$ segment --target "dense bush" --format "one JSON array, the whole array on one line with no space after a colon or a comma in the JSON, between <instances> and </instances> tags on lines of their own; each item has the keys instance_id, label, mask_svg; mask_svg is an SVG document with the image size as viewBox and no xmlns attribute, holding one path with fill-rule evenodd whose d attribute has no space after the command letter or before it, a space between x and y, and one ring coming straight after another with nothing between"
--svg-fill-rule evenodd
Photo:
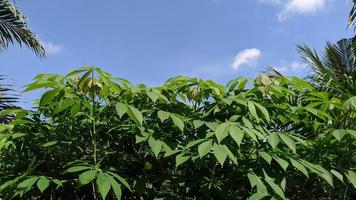
<instances>
[{"instance_id":1,"label":"dense bush","mask_svg":"<svg viewBox=\"0 0 356 200\"><path fill-rule=\"evenodd\" d=\"M27 86L27 91L44 89L44 93L38 101L38 108L31 110L14 109L2 111L2 115L14 114L14 120L0 126L0 198L7 199L116 199L272 199L350 199L356 195L356 155L356 97L339 97L331 93L316 91L310 84L296 77L283 77L273 78L263 75L252 81L245 78L238 78L229 82L226 87L211 81L179 76L168 80L163 86L151 88L144 85L134 85L123 79L115 78L95 67L83 67L64 76L53 74L39 74L33 83Z\"/></svg>"}]
</instances>

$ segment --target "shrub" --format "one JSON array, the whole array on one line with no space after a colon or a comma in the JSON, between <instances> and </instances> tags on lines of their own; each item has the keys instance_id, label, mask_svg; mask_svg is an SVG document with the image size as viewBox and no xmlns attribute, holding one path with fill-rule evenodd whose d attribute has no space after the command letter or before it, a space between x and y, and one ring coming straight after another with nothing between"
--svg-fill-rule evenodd
<instances>
[{"instance_id":1,"label":"shrub","mask_svg":"<svg viewBox=\"0 0 356 200\"><path fill-rule=\"evenodd\" d=\"M351 199L356 193L355 153L356 123L356 97L341 99L330 93L316 91L310 84L296 77L284 77L272 78L262 75L253 81L240 77L229 82L226 87L209 80L179 76L168 80L163 86L151 88L141 84L135 86L126 80L113 77L97 68L87 66L63 76L55 74L40 74L27 86L26 91L41 89L45 91L37 103L38 107L33 110L15 109L2 111L3 116L10 113L15 116L11 123L0 125L0 196L4 199L31 199L35 198L50 199L245 199L343 199Z\"/></svg>"}]
</instances>

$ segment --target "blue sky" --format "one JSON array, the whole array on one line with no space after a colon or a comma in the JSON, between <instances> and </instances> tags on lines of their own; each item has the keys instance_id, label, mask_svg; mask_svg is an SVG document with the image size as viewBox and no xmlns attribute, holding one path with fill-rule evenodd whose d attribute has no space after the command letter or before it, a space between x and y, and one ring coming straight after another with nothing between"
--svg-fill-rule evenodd
<instances>
[{"instance_id":1,"label":"blue sky","mask_svg":"<svg viewBox=\"0 0 356 200\"><path fill-rule=\"evenodd\" d=\"M15 81L17 88L26 84L38 73L66 73L85 64L98 66L118 77L123 77L135 83L144 83L151 86L161 84L170 77L182 74L214 80L222 84L237 76L254 77L268 66L275 66L287 75L304 76L307 71L302 64L296 51L296 45L304 43L320 51L326 41L334 42L341 38L353 35L353 30L346 30L346 18L351 5L342 0L108 0L104 1L90 0L16 0L17 5L28 18L33 30L45 44L49 56L41 60L26 48L12 47L5 51L0 52L1 62L1 74L5 74ZM25 99L32 99L34 94L24 94Z\"/></svg>"}]
</instances>

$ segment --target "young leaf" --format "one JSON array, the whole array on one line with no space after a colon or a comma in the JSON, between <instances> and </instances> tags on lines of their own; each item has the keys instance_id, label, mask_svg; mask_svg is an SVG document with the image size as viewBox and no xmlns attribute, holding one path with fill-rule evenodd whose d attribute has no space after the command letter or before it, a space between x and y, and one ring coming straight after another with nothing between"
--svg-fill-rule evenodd
<instances>
[{"instance_id":1,"label":"young leaf","mask_svg":"<svg viewBox=\"0 0 356 200\"><path fill-rule=\"evenodd\" d=\"M37 186L38 188L41 192L42 193L48 188L49 184L49 180L45 177L41 177L37 182Z\"/></svg>"},{"instance_id":2,"label":"young leaf","mask_svg":"<svg viewBox=\"0 0 356 200\"><path fill-rule=\"evenodd\" d=\"M111 188L111 185L110 180L106 174L101 171L100 171L96 179L96 184L99 191L103 200L105 200L107 195Z\"/></svg>"},{"instance_id":3,"label":"young leaf","mask_svg":"<svg viewBox=\"0 0 356 200\"><path fill-rule=\"evenodd\" d=\"M96 170L90 170L86 171L81 174L80 174L79 179L79 183L82 187L83 186L91 182L96 178L98 171Z\"/></svg>"}]
</instances>

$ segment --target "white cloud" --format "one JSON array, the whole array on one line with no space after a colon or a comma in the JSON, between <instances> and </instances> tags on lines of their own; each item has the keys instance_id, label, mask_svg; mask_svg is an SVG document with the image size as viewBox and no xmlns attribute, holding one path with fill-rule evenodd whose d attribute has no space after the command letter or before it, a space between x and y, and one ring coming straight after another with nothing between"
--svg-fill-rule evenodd
<instances>
[{"instance_id":1,"label":"white cloud","mask_svg":"<svg viewBox=\"0 0 356 200\"><path fill-rule=\"evenodd\" d=\"M278 14L278 17L279 21L283 21L287 19L290 15L299 14L310 13L314 13L325 8L327 1L328 0L288 0L288 1L284 6L283 10Z\"/></svg>"},{"instance_id":2,"label":"white cloud","mask_svg":"<svg viewBox=\"0 0 356 200\"><path fill-rule=\"evenodd\" d=\"M289 62L283 61L280 62L280 67L275 67L273 68L280 72L289 75L302 72L306 70L307 70L307 65L298 61Z\"/></svg>"},{"instance_id":3,"label":"white cloud","mask_svg":"<svg viewBox=\"0 0 356 200\"><path fill-rule=\"evenodd\" d=\"M334 0L258 0L258 2L263 3L271 4L272 5L276 5L281 8L281 11L277 14L279 22L280 21L284 21L288 18L293 15L311 13L315 13L325 8L329 2L331 2Z\"/></svg>"},{"instance_id":4,"label":"white cloud","mask_svg":"<svg viewBox=\"0 0 356 200\"><path fill-rule=\"evenodd\" d=\"M232 68L233 68L236 70L242 66L245 65L255 65L258 59L261 55L261 51L259 49L255 48L250 48L252 49L246 49L241 51L236 55L232 64L231 63Z\"/></svg>"},{"instance_id":5,"label":"white cloud","mask_svg":"<svg viewBox=\"0 0 356 200\"><path fill-rule=\"evenodd\" d=\"M290 67L292 71L296 72L300 72L306 70L307 68L306 64L298 62L299 61L295 61L291 63Z\"/></svg>"},{"instance_id":6,"label":"white cloud","mask_svg":"<svg viewBox=\"0 0 356 200\"><path fill-rule=\"evenodd\" d=\"M257 0L261 3L265 3L270 4L277 5L281 4L281 0Z\"/></svg>"},{"instance_id":7,"label":"white cloud","mask_svg":"<svg viewBox=\"0 0 356 200\"><path fill-rule=\"evenodd\" d=\"M55 44L51 42L43 42L43 45L46 51L46 54L49 55L57 54L63 51L63 47L61 45Z\"/></svg>"}]
</instances>

